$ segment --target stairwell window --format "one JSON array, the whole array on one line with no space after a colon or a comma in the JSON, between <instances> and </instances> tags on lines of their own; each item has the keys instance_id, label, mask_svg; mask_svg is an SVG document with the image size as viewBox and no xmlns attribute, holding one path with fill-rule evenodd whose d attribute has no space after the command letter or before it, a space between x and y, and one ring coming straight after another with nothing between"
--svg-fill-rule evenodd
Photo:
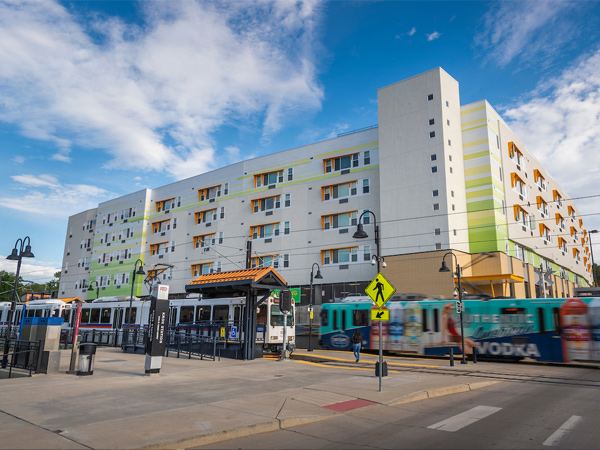
<instances>
[{"instance_id":1,"label":"stairwell window","mask_svg":"<svg viewBox=\"0 0 600 450\"><path fill-rule=\"evenodd\" d=\"M431 131L429 134L430 138L434 138L435 136L435 131Z\"/></svg>"}]
</instances>

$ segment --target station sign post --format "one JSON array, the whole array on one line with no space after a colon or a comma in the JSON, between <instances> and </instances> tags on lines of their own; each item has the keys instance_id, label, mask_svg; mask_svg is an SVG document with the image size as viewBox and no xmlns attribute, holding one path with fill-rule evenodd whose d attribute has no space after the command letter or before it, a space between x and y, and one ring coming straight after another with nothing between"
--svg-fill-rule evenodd
<instances>
[{"instance_id":1,"label":"station sign post","mask_svg":"<svg viewBox=\"0 0 600 450\"><path fill-rule=\"evenodd\" d=\"M146 346L145 373L148 374L159 373L162 365L162 358L165 352L169 314L169 299L168 301L169 286L160 284L153 286L151 297L151 303L149 315L149 325Z\"/></svg>"}]
</instances>

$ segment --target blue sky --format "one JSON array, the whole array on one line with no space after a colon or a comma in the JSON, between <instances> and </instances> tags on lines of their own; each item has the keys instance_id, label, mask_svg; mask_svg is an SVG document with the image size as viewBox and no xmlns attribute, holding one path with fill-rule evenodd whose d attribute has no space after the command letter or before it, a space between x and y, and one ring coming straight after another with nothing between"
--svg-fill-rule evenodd
<instances>
[{"instance_id":1,"label":"blue sky","mask_svg":"<svg viewBox=\"0 0 600 450\"><path fill-rule=\"evenodd\" d=\"M577 202L588 230L600 227L600 191L597 181L600 161L600 1L532 1L294 1L242 0L213 2L185 0L135 2L106 1L0 0L0 147L2 156L0 202L0 269L15 271L14 263L5 260L16 240L29 234L36 257L21 269L25 279L44 280L60 269L68 216L92 207L105 200L146 187L156 187L250 157L263 155L333 137L338 133L377 124L377 89L441 65L460 84L462 104L487 98L572 198L593 196ZM600 236L595 234L595 251L600 259Z\"/></svg>"}]
</instances>

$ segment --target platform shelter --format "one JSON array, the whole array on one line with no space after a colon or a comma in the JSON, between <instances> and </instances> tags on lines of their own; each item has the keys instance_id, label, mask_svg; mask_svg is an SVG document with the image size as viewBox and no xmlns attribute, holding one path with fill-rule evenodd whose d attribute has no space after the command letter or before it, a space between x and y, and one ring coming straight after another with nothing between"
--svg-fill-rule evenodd
<instances>
[{"instance_id":1,"label":"platform shelter","mask_svg":"<svg viewBox=\"0 0 600 450\"><path fill-rule=\"evenodd\" d=\"M185 286L186 292L202 294L203 298L222 298L246 296L246 307L243 314L242 345L243 359L254 360L255 350L257 319L257 308L269 297L272 290L280 290L286 288L286 282L273 267L266 267L205 274L198 277Z\"/></svg>"}]
</instances>

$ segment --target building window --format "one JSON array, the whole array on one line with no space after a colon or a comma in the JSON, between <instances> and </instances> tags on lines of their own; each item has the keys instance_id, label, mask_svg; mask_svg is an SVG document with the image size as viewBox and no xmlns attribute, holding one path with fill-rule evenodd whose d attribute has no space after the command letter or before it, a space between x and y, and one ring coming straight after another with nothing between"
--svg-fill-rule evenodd
<instances>
[{"instance_id":1,"label":"building window","mask_svg":"<svg viewBox=\"0 0 600 450\"><path fill-rule=\"evenodd\" d=\"M437 157L437 155L436 154L432 154L431 156L430 154L430 160L432 161L436 161Z\"/></svg>"},{"instance_id":2,"label":"building window","mask_svg":"<svg viewBox=\"0 0 600 450\"><path fill-rule=\"evenodd\" d=\"M451 141L452 140L448 139L448 146L451 146Z\"/></svg>"},{"instance_id":3,"label":"building window","mask_svg":"<svg viewBox=\"0 0 600 450\"><path fill-rule=\"evenodd\" d=\"M175 206L175 198L170 198L172 199L163 200L155 203L156 211L157 212L167 211L174 208ZM111 221L111 215L113 214L109 214L108 218L109 224Z\"/></svg>"},{"instance_id":4,"label":"building window","mask_svg":"<svg viewBox=\"0 0 600 450\"><path fill-rule=\"evenodd\" d=\"M448 118L447 123L447 125L450 126L450 121Z\"/></svg>"},{"instance_id":5,"label":"building window","mask_svg":"<svg viewBox=\"0 0 600 450\"><path fill-rule=\"evenodd\" d=\"M452 155L449 155L449 161L452 162Z\"/></svg>"},{"instance_id":6,"label":"building window","mask_svg":"<svg viewBox=\"0 0 600 450\"><path fill-rule=\"evenodd\" d=\"M434 125L435 122L433 118L431 119L429 119L429 125Z\"/></svg>"},{"instance_id":7,"label":"building window","mask_svg":"<svg viewBox=\"0 0 600 450\"><path fill-rule=\"evenodd\" d=\"M442 246L441 248L441 243L436 243L435 246L436 250L441 250Z\"/></svg>"},{"instance_id":8,"label":"building window","mask_svg":"<svg viewBox=\"0 0 600 450\"><path fill-rule=\"evenodd\" d=\"M293 168L288 168L287 180L290 181L294 180L293 179Z\"/></svg>"},{"instance_id":9,"label":"building window","mask_svg":"<svg viewBox=\"0 0 600 450\"><path fill-rule=\"evenodd\" d=\"M288 268L289 266L289 254L284 254L283 257L283 266L284 268Z\"/></svg>"},{"instance_id":10,"label":"building window","mask_svg":"<svg viewBox=\"0 0 600 450\"><path fill-rule=\"evenodd\" d=\"M364 165L369 165L370 163L370 151L365 151L364 154Z\"/></svg>"},{"instance_id":11,"label":"building window","mask_svg":"<svg viewBox=\"0 0 600 450\"><path fill-rule=\"evenodd\" d=\"M170 230L170 225L171 219L166 219L168 220L160 221L152 223L152 228L153 234L164 232Z\"/></svg>"},{"instance_id":12,"label":"building window","mask_svg":"<svg viewBox=\"0 0 600 450\"><path fill-rule=\"evenodd\" d=\"M449 169L449 171L452 175L453 171L453 168L451 167Z\"/></svg>"},{"instance_id":13,"label":"building window","mask_svg":"<svg viewBox=\"0 0 600 450\"><path fill-rule=\"evenodd\" d=\"M286 207L290 207L291 205L291 194L287 193L286 195L285 193L285 202L284 206Z\"/></svg>"},{"instance_id":14,"label":"building window","mask_svg":"<svg viewBox=\"0 0 600 450\"><path fill-rule=\"evenodd\" d=\"M447 107L449 107L449 103L447 100L445 103Z\"/></svg>"},{"instance_id":15,"label":"building window","mask_svg":"<svg viewBox=\"0 0 600 450\"><path fill-rule=\"evenodd\" d=\"M336 249L322 250L322 261L323 265L336 264L354 262L358 262L358 247L352 247L348 248L342 248Z\"/></svg>"},{"instance_id":16,"label":"building window","mask_svg":"<svg viewBox=\"0 0 600 450\"><path fill-rule=\"evenodd\" d=\"M280 201L281 195L269 197L259 199L251 200L252 208L253 213L256 213L280 208Z\"/></svg>"},{"instance_id":17,"label":"building window","mask_svg":"<svg viewBox=\"0 0 600 450\"><path fill-rule=\"evenodd\" d=\"M203 201L207 200L214 199L221 196L221 185L217 185L217 186L208 187L204 188L198 190L199 200L199 201Z\"/></svg>"},{"instance_id":18,"label":"building window","mask_svg":"<svg viewBox=\"0 0 600 450\"><path fill-rule=\"evenodd\" d=\"M193 244L194 248L205 248L215 244L215 241L216 233L212 233L210 234L195 236L193 238Z\"/></svg>"},{"instance_id":19,"label":"building window","mask_svg":"<svg viewBox=\"0 0 600 450\"><path fill-rule=\"evenodd\" d=\"M214 266L214 262L206 262L208 263L199 264L195 264L191 266L192 276L197 276L207 274L212 272Z\"/></svg>"},{"instance_id":20,"label":"building window","mask_svg":"<svg viewBox=\"0 0 600 450\"><path fill-rule=\"evenodd\" d=\"M427 98L428 102L429 101L433 100L433 94L429 94Z\"/></svg>"},{"instance_id":21,"label":"building window","mask_svg":"<svg viewBox=\"0 0 600 450\"><path fill-rule=\"evenodd\" d=\"M432 166L431 168L431 172L434 173L438 172L437 171L437 166Z\"/></svg>"},{"instance_id":22,"label":"building window","mask_svg":"<svg viewBox=\"0 0 600 450\"><path fill-rule=\"evenodd\" d=\"M334 158L324 159L324 172L327 173L334 171L338 171L348 169L352 167L358 167L359 163L358 158L360 153L354 153L354 154L337 157Z\"/></svg>"},{"instance_id":23,"label":"building window","mask_svg":"<svg viewBox=\"0 0 600 450\"><path fill-rule=\"evenodd\" d=\"M322 229L324 230L347 227L357 225L357 211L352 211L336 214L326 215L321 217L322 225Z\"/></svg>"},{"instance_id":24,"label":"building window","mask_svg":"<svg viewBox=\"0 0 600 450\"><path fill-rule=\"evenodd\" d=\"M454 197L454 192L452 189L451 193L451 197Z\"/></svg>"},{"instance_id":25,"label":"building window","mask_svg":"<svg viewBox=\"0 0 600 450\"><path fill-rule=\"evenodd\" d=\"M365 245L363 248L363 261L370 261L371 259L371 246L369 245Z\"/></svg>"},{"instance_id":26,"label":"building window","mask_svg":"<svg viewBox=\"0 0 600 450\"><path fill-rule=\"evenodd\" d=\"M455 211L455 206L456 205L452 204L452 211Z\"/></svg>"},{"instance_id":27,"label":"building window","mask_svg":"<svg viewBox=\"0 0 600 450\"><path fill-rule=\"evenodd\" d=\"M434 203L433 206L433 210L435 211L439 210L439 203Z\"/></svg>"},{"instance_id":28,"label":"building window","mask_svg":"<svg viewBox=\"0 0 600 450\"><path fill-rule=\"evenodd\" d=\"M370 189L369 184L369 179L363 179L363 194L368 194Z\"/></svg>"},{"instance_id":29,"label":"building window","mask_svg":"<svg viewBox=\"0 0 600 450\"><path fill-rule=\"evenodd\" d=\"M277 171L269 172L255 175L254 177L255 187L267 186L279 183L283 183L284 170L279 170Z\"/></svg>"},{"instance_id":30,"label":"building window","mask_svg":"<svg viewBox=\"0 0 600 450\"><path fill-rule=\"evenodd\" d=\"M169 242L162 242L164 243L159 243L150 245L150 251L152 256L161 254L165 254L168 253L169 249ZM105 256L108 254L104 254ZM104 259L106 260L106 256Z\"/></svg>"},{"instance_id":31,"label":"building window","mask_svg":"<svg viewBox=\"0 0 600 450\"><path fill-rule=\"evenodd\" d=\"M265 256L253 257L251 260L251 267L254 268L270 267L279 268L279 255L263 255Z\"/></svg>"},{"instance_id":32,"label":"building window","mask_svg":"<svg viewBox=\"0 0 600 450\"><path fill-rule=\"evenodd\" d=\"M289 235L290 233L290 223L289 221L285 221L284 224L284 235Z\"/></svg>"},{"instance_id":33,"label":"building window","mask_svg":"<svg viewBox=\"0 0 600 450\"><path fill-rule=\"evenodd\" d=\"M280 223L272 223L274 224L269 224L254 226L250 227L250 232L252 239L265 238L269 238L279 236Z\"/></svg>"},{"instance_id":34,"label":"building window","mask_svg":"<svg viewBox=\"0 0 600 450\"><path fill-rule=\"evenodd\" d=\"M430 134L429 132L430 138L434 138L435 136L435 131L431 131Z\"/></svg>"},{"instance_id":35,"label":"building window","mask_svg":"<svg viewBox=\"0 0 600 450\"><path fill-rule=\"evenodd\" d=\"M228 195L229 188L229 184L227 183L225 183L224 186L224 195Z\"/></svg>"},{"instance_id":36,"label":"building window","mask_svg":"<svg viewBox=\"0 0 600 450\"><path fill-rule=\"evenodd\" d=\"M196 219L196 223L198 224L207 223L217 219L217 210L215 207L214 209L203 211L197 212L195 213Z\"/></svg>"},{"instance_id":37,"label":"building window","mask_svg":"<svg viewBox=\"0 0 600 450\"><path fill-rule=\"evenodd\" d=\"M436 235L437 236L441 234L441 230L440 228L436 228L435 230L434 228L434 235Z\"/></svg>"},{"instance_id":38,"label":"building window","mask_svg":"<svg viewBox=\"0 0 600 450\"><path fill-rule=\"evenodd\" d=\"M433 197L437 197L439 195L439 191L437 190L433 190Z\"/></svg>"},{"instance_id":39,"label":"building window","mask_svg":"<svg viewBox=\"0 0 600 450\"><path fill-rule=\"evenodd\" d=\"M331 199L343 198L351 196L357 195L357 181L353 181L351 182L343 183L335 185L327 186L322 186L322 198L324 202Z\"/></svg>"}]
</instances>

